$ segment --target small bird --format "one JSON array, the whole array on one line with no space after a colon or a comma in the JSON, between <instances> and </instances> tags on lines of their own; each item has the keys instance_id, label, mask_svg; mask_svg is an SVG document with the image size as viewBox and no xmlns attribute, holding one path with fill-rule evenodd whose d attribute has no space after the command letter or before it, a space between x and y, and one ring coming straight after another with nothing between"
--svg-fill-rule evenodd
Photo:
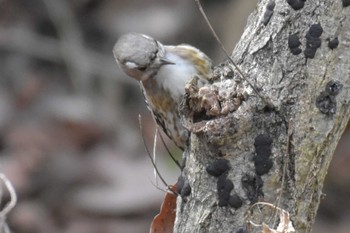
<instances>
[{"instance_id":1,"label":"small bird","mask_svg":"<svg viewBox=\"0 0 350 233\"><path fill-rule=\"evenodd\" d=\"M185 86L192 78L196 76L203 81L207 80L212 70L212 63L208 56L196 48L189 45L183 44L172 46L163 45L158 41L146 35L138 33L129 33L120 37L113 49L113 53L116 60L119 65L127 75L139 81L147 104L157 122L166 134L179 148L183 150L189 139L189 132L182 124L178 108L185 92Z\"/></svg>"}]
</instances>

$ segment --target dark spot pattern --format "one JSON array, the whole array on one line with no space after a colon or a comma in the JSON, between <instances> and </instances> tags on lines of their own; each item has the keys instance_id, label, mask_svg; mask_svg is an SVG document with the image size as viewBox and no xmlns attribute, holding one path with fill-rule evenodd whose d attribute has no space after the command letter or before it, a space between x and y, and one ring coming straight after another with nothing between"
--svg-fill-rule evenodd
<instances>
[{"instance_id":1,"label":"dark spot pattern","mask_svg":"<svg viewBox=\"0 0 350 233\"><path fill-rule=\"evenodd\" d=\"M287 0L287 3L295 10L299 10L303 8L306 0Z\"/></svg>"},{"instance_id":2,"label":"dark spot pattern","mask_svg":"<svg viewBox=\"0 0 350 233\"><path fill-rule=\"evenodd\" d=\"M190 195L191 191L191 188L189 183L185 179L183 175L180 175L176 184L176 192L185 200L186 197Z\"/></svg>"},{"instance_id":3,"label":"dark spot pattern","mask_svg":"<svg viewBox=\"0 0 350 233\"><path fill-rule=\"evenodd\" d=\"M237 209L241 207L243 203L241 198L236 194L232 194L234 195L231 195L228 201L229 205L234 208Z\"/></svg>"},{"instance_id":4,"label":"dark spot pattern","mask_svg":"<svg viewBox=\"0 0 350 233\"><path fill-rule=\"evenodd\" d=\"M255 152L256 154L253 158L256 174L260 176L266 174L272 168L273 164L273 162L270 157L271 156L272 140L270 136L266 134L259 134L255 139L254 145L255 147Z\"/></svg>"},{"instance_id":5,"label":"dark spot pattern","mask_svg":"<svg viewBox=\"0 0 350 233\"><path fill-rule=\"evenodd\" d=\"M230 206L234 208L239 208L242 204L243 203L241 199L237 194L232 194L231 196L231 192L234 188L234 184L231 180L227 178L229 168L230 170L231 168L228 160L221 158L217 158L210 164L206 167L206 171L207 171L209 175L219 178L217 180L218 206L221 207Z\"/></svg>"},{"instance_id":6,"label":"dark spot pattern","mask_svg":"<svg viewBox=\"0 0 350 233\"><path fill-rule=\"evenodd\" d=\"M311 25L310 29L309 29L307 37L308 36L315 37L319 38L317 37L320 37L323 32L323 29L319 23L317 24L315 24Z\"/></svg>"},{"instance_id":7,"label":"dark spot pattern","mask_svg":"<svg viewBox=\"0 0 350 233\"><path fill-rule=\"evenodd\" d=\"M231 180L230 180L224 175L220 175L222 176L219 176L217 183L217 189L221 191L223 191L230 192L234 187L234 186Z\"/></svg>"},{"instance_id":8,"label":"dark spot pattern","mask_svg":"<svg viewBox=\"0 0 350 233\"><path fill-rule=\"evenodd\" d=\"M314 58L315 55L317 50L321 45L321 39L319 38L321 35L323 31L323 30L320 24L313 24L309 29L309 30L306 35L306 48L304 52L305 57L310 58Z\"/></svg>"},{"instance_id":9,"label":"dark spot pattern","mask_svg":"<svg viewBox=\"0 0 350 233\"><path fill-rule=\"evenodd\" d=\"M316 106L320 111L322 113L328 115L334 115L336 112L337 108L336 95L338 95L342 89L343 88L343 84L342 84L338 81L332 80L327 83L325 90L326 91L322 91L316 99Z\"/></svg>"},{"instance_id":10,"label":"dark spot pattern","mask_svg":"<svg viewBox=\"0 0 350 233\"><path fill-rule=\"evenodd\" d=\"M264 196L263 191L262 193L263 182L260 176L250 174L247 174L243 175L241 180L242 186L246 194L248 199L253 203L257 202L259 199L259 198Z\"/></svg>"},{"instance_id":11,"label":"dark spot pattern","mask_svg":"<svg viewBox=\"0 0 350 233\"><path fill-rule=\"evenodd\" d=\"M273 164L272 160L267 157L257 156L255 157L254 158L254 162L255 168L257 175L263 175L267 173L272 168Z\"/></svg>"},{"instance_id":12,"label":"dark spot pattern","mask_svg":"<svg viewBox=\"0 0 350 233\"><path fill-rule=\"evenodd\" d=\"M337 105L335 97L331 95L327 92L326 91L322 91L319 95L316 100L316 107L323 113L329 115L333 115L335 114L337 109Z\"/></svg>"},{"instance_id":13,"label":"dark spot pattern","mask_svg":"<svg viewBox=\"0 0 350 233\"><path fill-rule=\"evenodd\" d=\"M343 7L346 7L350 5L350 0L342 0Z\"/></svg>"},{"instance_id":14,"label":"dark spot pattern","mask_svg":"<svg viewBox=\"0 0 350 233\"><path fill-rule=\"evenodd\" d=\"M184 186L185 180L185 179L182 174L178 177L178 179L176 185L176 192L179 194L181 194L183 186Z\"/></svg>"},{"instance_id":15,"label":"dark spot pattern","mask_svg":"<svg viewBox=\"0 0 350 233\"><path fill-rule=\"evenodd\" d=\"M219 158L217 159L215 159L213 163L209 164L206 168L206 171L211 175L217 177L221 175L230 169L229 161L225 159Z\"/></svg>"},{"instance_id":16,"label":"dark spot pattern","mask_svg":"<svg viewBox=\"0 0 350 233\"><path fill-rule=\"evenodd\" d=\"M247 232L245 228L246 227L238 229L239 230L235 232L237 233L246 233Z\"/></svg>"},{"instance_id":17,"label":"dark spot pattern","mask_svg":"<svg viewBox=\"0 0 350 233\"><path fill-rule=\"evenodd\" d=\"M182 198L184 198L190 195L191 193L191 188L188 182L185 182L183 188L182 187L181 192L180 194Z\"/></svg>"},{"instance_id":18,"label":"dark spot pattern","mask_svg":"<svg viewBox=\"0 0 350 233\"><path fill-rule=\"evenodd\" d=\"M274 9L275 5L275 2L273 1L271 1L267 4L266 9L266 10L263 17L263 24L266 26L269 22L273 14Z\"/></svg>"},{"instance_id":19,"label":"dark spot pattern","mask_svg":"<svg viewBox=\"0 0 350 233\"><path fill-rule=\"evenodd\" d=\"M339 41L337 37L333 39L328 41L328 46L330 49L334 49L338 47L339 43Z\"/></svg>"},{"instance_id":20,"label":"dark spot pattern","mask_svg":"<svg viewBox=\"0 0 350 233\"><path fill-rule=\"evenodd\" d=\"M288 44L290 51L291 49L292 54L297 55L301 53L302 52L301 48L298 47L302 44L301 43L297 34L297 33L294 34L290 35L288 39Z\"/></svg>"},{"instance_id":21,"label":"dark spot pattern","mask_svg":"<svg viewBox=\"0 0 350 233\"><path fill-rule=\"evenodd\" d=\"M332 80L328 82L326 86L326 92L327 92L331 95L335 96L339 94L343 87L343 83L342 85L339 81Z\"/></svg>"},{"instance_id":22,"label":"dark spot pattern","mask_svg":"<svg viewBox=\"0 0 350 233\"><path fill-rule=\"evenodd\" d=\"M254 146L256 147L260 147L266 145L271 145L273 141L271 137L269 135L265 134L262 134L258 135L255 139Z\"/></svg>"},{"instance_id":23,"label":"dark spot pattern","mask_svg":"<svg viewBox=\"0 0 350 233\"><path fill-rule=\"evenodd\" d=\"M220 207L227 206L228 206L230 197L230 193L234 187L232 181L226 178L228 177L224 174L224 175L219 176L217 183L218 199L218 204Z\"/></svg>"}]
</instances>

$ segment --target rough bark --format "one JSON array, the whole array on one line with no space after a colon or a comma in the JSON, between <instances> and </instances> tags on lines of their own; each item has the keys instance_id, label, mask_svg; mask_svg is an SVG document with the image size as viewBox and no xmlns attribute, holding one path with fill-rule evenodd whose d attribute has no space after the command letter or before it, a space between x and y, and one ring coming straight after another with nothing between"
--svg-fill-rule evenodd
<instances>
[{"instance_id":1,"label":"rough bark","mask_svg":"<svg viewBox=\"0 0 350 233\"><path fill-rule=\"evenodd\" d=\"M239 66L264 96L272 102L274 108L268 108L263 100L240 78L236 71L231 72L231 66L228 61L215 69L212 83L200 89L196 87L195 82L187 86L187 94L182 109L185 125L192 132L190 145L185 151L186 161L182 174L187 191L177 198L177 216L174 232L246 232L246 213L250 206L257 201L263 201L275 204L289 212L296 232L310 232L313 224L322 194L322 187L334 150L350 116L349 100L350 66L350 7L344 7L341 0L310 0L304 1L262 0L249 18L246 29L232 55ZM252 227L251 232L261 232L261 229ZM266 221L270 216L265 215L259 221ZM340 44L335 48L336 42L336 37ZM228 160L228 169L224 166Z\"/></svg>"}]
</instances>

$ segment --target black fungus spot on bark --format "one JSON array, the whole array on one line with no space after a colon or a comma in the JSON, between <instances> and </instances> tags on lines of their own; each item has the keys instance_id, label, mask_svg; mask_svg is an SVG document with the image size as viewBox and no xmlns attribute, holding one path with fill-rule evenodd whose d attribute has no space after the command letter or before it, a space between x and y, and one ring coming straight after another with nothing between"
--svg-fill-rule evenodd
<instances>
[{"instance_id":1,"label":"black fungus spot on bark","mask_svg":"<svg viewBox=\"0 0 350 233\"><path fill-rule=\"evenodd\" d=\"M231 180L230 181L224 173L223 175L219 176L217 183L217 187L218 191L225 191L229 193L231 192L231 191L234 187L234 186Z\"/></svg>"},{"instance_id":2,"label":"black fungus spot on bark","mask_svg":"<svg viewBox=\"0 0 350 233\"><path fill-rule=\"evenodd\" d=\"M256 137L254 142L255 150L256 155L253 158L255 169L256 174L260 176L265 174L268 173L271 168L272 168L273 164L272 160L270 158L271 154L271 150L272 138L267 134L261 134Z\"/></svg>"},{"instance_id":3,"label":"black fungus spot on bark","mask_svg":"<svg viewBox=\"0 0 350 233\"><path fill-rule=\"evenodd\" d=\"M288 40L288 44L290 51L291 49L292 54L297 55L301 53L303 51L298 47L302 44L301 43L297 34L298 33L294 34L293 34L289 36Z\"/></svg>"},{"instance_id":4,"label":"black fungus spot on bark","mask_svg":"<svg viewBox=\"0 0 350 233\"><path fill-rule=\"evenodd\" d=\"M305 57L308 58L314 58L314 57L316 53L316 50L318 49L312 48L306 48L304 52Z\"/></svg>"},{"instance_id":5,"label":"black fungus spot on bark","mask_svg":"<svg viewBox=\"0 0 350 233\"><path fill-rule=\"evenodd\" d=\"M271 154L271 149L272 139L269 135L265 134L259 134L255 139L254 145L255 147L255 151L256 155L253 158L256 174L260 176L266 174L272 167L273 166L273 162L270 158Z\"/></svg>"},{"instance_id":6,"label":"black fungus spot on bark","mask_svg":"<svg viewBox=\"0 0 350 233\"><path fill-rule=\"evenodd\" d=\"M218 206L221 207L228 206L228 200L224 199L220 199L219 197Z\"/></svg>"},{"instance_id":7,"label":"black fungus spot on bark","mask_svg":"<svg viewBox=\"0 0 350 233\"><path fill-rule=\"evenodd\" d=\"M273 14L273 11L267 10L266 10L263 17L263 24L266 26L269 22Z\"/></svg>"},{"instance_id":8,"label":"black fungus spot on bark","mask_svg":"<svg viewBox=\"0 0 350 233\"><path fill-rule=\"evenodd\" d=\"M256 174L260 176L265 174L269 172L273 165L273 163L271 159L267 157L268 158L261 156L255 156L254 159L254 163Z\"/></svg>"},{"instance_id":9,"label":"black fungus spot on bark","mask_svg":"<svg viewBox=\"0 0 350 233\"><path fill-rule=\"evenodd\" d=\"M256 155L260 157L269 158L271 154L271 146L269 145L264 145L262 146L256 146L255 149Z\"/></svg>"},{"instance_id":10,"label":"black fungus spot on bark","mask_svg":"<svg viewBox=\"0 0 350 233\"><path fill-rule=\"evenodd\" d=\"M179 194L181 194L183 186L184 186L185 180L182 174L178 177L178 179L176 185L176 192Z\"/></svg>"},{"instance_id":11,"label":"black fungus spot on bark","mask_svg":"<svg viewBox=\"0 0 350 233\"><path fill-rule=\"evenodd\" d=\"M220 190L222 191L218 192L218 198L219 202L228 204L229 196L230 198L230 193L224 190ZM222 206L221 204L220 206Z\"/></svg>"},{"instance_id":12,"label":"black fungus spot on bark","mask_svg":"<svg viewBox=\"0 0 350 233\"><path fill-rule=\"evenodd\" d=\"M290 49L293 55L297 55L301 53L302 52L301 48L292 48L294 49Z\"/></svg>"},{"instance_id":13,"label":"black fungus spot on bark","mask_svg":"<svg viewBox=\"0 0 350 233\"><path fill-rule=\"evenodd\" d=\"M188 196L189 196L191 192L191 188L189 183L185 179L182 174L178 177L178 179L176 185L176 191L183 199Z\"/></svg>"},{"instance_id":14,"label":"black fungus spot on bark","mask_svg":"<svg viewBox=\"0 0 350 233\"><path fill-rule=\"evenodd\" d=\"M264 146L271 146L271 145L273 141L271 137L267 134L262 134L258 135L255 139L254 144L255 147Z\"/></svg>"},{"instance_id":15,"label":"black fungus spot on bark","mask_svg":"<svg viewBox=\"0 0 350 233\"><path fill-rule=\"evenodd\" d=\"M321 42L320 38L312 37L308 37L310 38L307 38L306 44L306 48L308 48L315 49L315 50L321 46Z\"/></svg>"},{"instance_id":16,"label":"black fungus spot on bark","mask_svg":"<svg viewBox=\"0 0 350 233\"><path fill-rule=\"evenodd\" d=\"M269 22L273 14L274 6L275 8L275 2L273 1L271 1L267 4L266 9L266 10L263 17L263 24L266 26Z\"/></svg>"},{"instance_id":17,"label":"black fungus spot on bark","mask_svg":"<svg viewBox=\"0 0 350 233\"><path fill-rule=\"evenodd\" d=\"M263 191L262 193L263 182L260 176L253 175L249 174L244 174L246 175L243 175L241 180L242 186L246 194L248 199L253 203L257 202L259 199L259 198L264 196Z\"/></svg>"},{"instance_id":18,"label":"black fungus spot on bark","mask_svg":"<svg viewBox=\"0 0 350 233\"><path fill-rule=\"evenodd\" d=\"M229 202L228 203L230 196L230 192L229 192L224 189L220 189L222 190L218 190L218 204L220 207L227 206L228 206Z\"/></svg>"},{"instance_id":19,"label":"black fungus spot on bark","mask_svg":"<svg viewBox=\"0 0 350 233\"><path fill-rule=\"evenodd\" d=\"M324 91L320 93L320 94L316 99L316 106L321 112L322 113L329 115L333 115L335 114L337 109L336 105L337 105L336 101L335 96L330 94L326 91Z\"/></svg>"},{"instance_id":20,"label":"black fungus spot on bark","mask_svg":"<svg viewBox=\"0 0 350 233\"><path fill-rule=\"evenodd\" d=\"M229 205L234 208L237 209L241 207L243 203L241 198L236 194L232 194L234 195L231 195L228 201Z\"/></svg>"},{"instance_id":21,"label":"black fungus spot on bark","mask_svg":"<svg viewBox=\"0 0 350 233\"><path fill-rule=\"evenodd\" d=\"M295 10L299 10L303 8L304 6L304 4L306 0L287 0L287 3Z\"/></svg>"},{"instance_id":22,"label":"black fungus spot on bark","mask_svg":"<svg viewBox=\"0 0 350 233\"><path fill-rule=\"evenodd\" d=\"M346 7L350 5L350 0L342 0L343 6L344 7Z\"/></svg>"},{"instance_id":23,"label":"black fungus spot on bark","mask_svg":"<svg viewBox=\"0 0 350 233\"><path fill-rule=\"evenodd\" d=\"M317 24L315 24L311 25L310 30L309 28L308 34L312 37L320 37L323 31L323 29L319 23Z\"/></svg>"},{"instance_id":24,"label":"black fungus spot on bark","mask_svg":"<svg viewBox=\"0 0 350 233\"><path fill-rule=\"evenodd\" d=\"M337 107L336 98L334 97L339 94L343 87L343 84L338 81L334 80L332 80L327 83L325 90L326 91L322 91L316 99L316 107L323 113L329 115L333 115L336 113Z\"/></svg>"},{"instance_id":25,"label":"black fungus spot on bark","mask_svg":"<svg viewBox=\"0 0 350 233\"><path fill-rule=\"evenodd\" d=\"M245 228L242 228L238 229L239 230L235 232L237 233L246 233L246 229Z\"/></svg>"},{"instance_id":26,"label":"black fungus spot on bark","mask_svg":"<svg viewBox=\"0 0 350 233\"><path fill-rule=\"evenodd\" d=\"M301 43L297 34L297 33L290 35L288 39L288 44L289 48L295 48L300 46L301 44Z\"/></svg>"},{"instance_id":27,"label":"black fungus spot on bark","mask_svg":"<svg viewBox=\"0 0 350 233\"><path fill-rule=\"evenodd\" d=\"M267 6L267 9L271 11L273 11L275 7L275 1L270 1Z\"/></svg>"},{"instance_id":28,"label":"black fungus spot on bark","mask_svg":"<svg viewBox=\"0 0 350 233\"><path fill-rule=\"evenodd\" d=\"M334 49L338 47L339 43L339 41L337 37L333 39L328 41L328 46L330 49Z\"/></svg>"},{"instance_id":29,"label":"black fungus spot on bark","mask_svg":"<svg viewBox=\"0 0 350 233\"><path fill-rule=\"evenodd\" d=\"M206 171L211 175L217 177L221 175L230 169L230 165L228 160L220 158L218 159L216 159L210 164L206 167Z\"/></svg>"},{"instance_id":30,"label":"black fungus spot on bark","mask_svg":"<svg viewBox=\"0 0 350 233\"><path fill-rule=\"evenodd\" d=\"M331 95L335 96L339 94L343 87L343 84L338 81L332 80L328 82L326 86L325 91Z\"/></svg>"},{"instance_id":31,"label":"black fungus spot on bark","mask_svg":"<svg viewBox=\"0 0 350 233\"><path fill-rule=\"evenodd\" d=\"M234 187L234 186L231 180L228 179L226 174L221 174L223 175L220 175L217 182L218 200L218 204L220 207L227 206L229 205L230 193Z\"/></svg>"},{"instance_id":32,"label":"black fungus spot on bark","mask_svg":"<svg viewBox=\"0 0 350 233\"><path fill-rule=\"evenodd\" d=\"M321 39L319 38L321 35L323 31L323 30L320 24L315 24L311 25L309 30L306 35L306 48L304 52L305 57L310 58L314 58L315 55L317 50L321 45Z\"/></svg>"},{"instance_id":33,"label":"black fungus spot on bark","mask_svg":"<svg viewBox=\"0 0 350 233\"><path fill-rule=\"evenodd\" d=\"M191 188L189 183L187 182L185 182L183 188L182 187L181 192L180 194L182 198L184 198L190 195L191 193Z\"/></svg>"}]
</instances>

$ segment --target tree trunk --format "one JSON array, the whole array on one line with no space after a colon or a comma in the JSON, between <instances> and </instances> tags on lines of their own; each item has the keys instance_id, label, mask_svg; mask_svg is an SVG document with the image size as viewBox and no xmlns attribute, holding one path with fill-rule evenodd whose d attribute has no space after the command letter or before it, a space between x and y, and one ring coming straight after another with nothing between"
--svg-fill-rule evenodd
<instances>
[{"instance_id":1,"label":"tree trunk","mask_svg":"<svg viewBox=\"0 0 350 233\"><path fill-rule=\"evenodd\" d=\"M191 132L191 143L185 151L186 161L182 174L184 185L177 188L182 192L177 201L177 217L175 223L174 232L221 232L262 232L260 227L247 228L247 212L251 205L259 201L269 202L289 212L296 232L310 232L322 197L322 187L332 155L349 118L350 50L350 10L345 0L286 0L261 0L255 12L249 17L246 29L234 51L232 57L265 99L273 104L273 108L269 107L238 74L229 62L215 68L211 84L198 89L195 82L187 86L185 99L181 110L184 115L184 124ZM265 213L263 209L251 212L255 223L267 222L273 213Z\"/></svg>"}]
</instances>

